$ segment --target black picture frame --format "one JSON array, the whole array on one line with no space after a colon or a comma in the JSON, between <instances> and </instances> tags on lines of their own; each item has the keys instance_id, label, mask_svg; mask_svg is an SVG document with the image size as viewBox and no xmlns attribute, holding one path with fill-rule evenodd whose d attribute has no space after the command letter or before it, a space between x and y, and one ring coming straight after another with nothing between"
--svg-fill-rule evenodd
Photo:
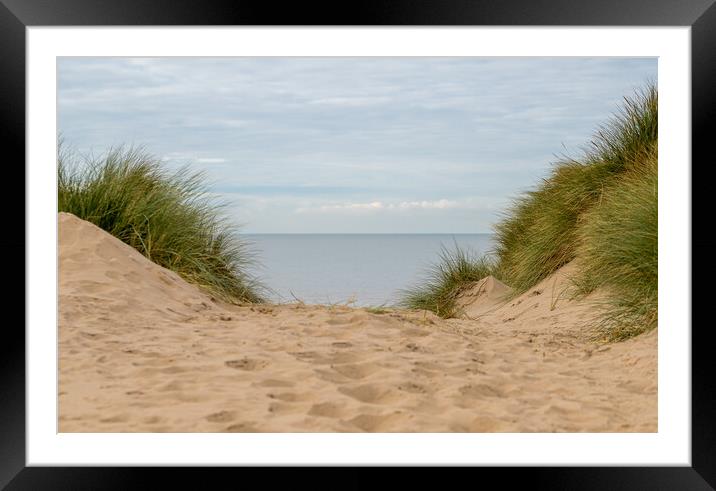
<instances>
[{"instance_id":1,"label":"black picture frame","mask_svg":"<svg viewBox=\"0 0 716 491\"><path fill-rule=\"evenodd\" d=\"M691 26L692 42L692 161L703 161L700 165L691 165L693 224L711 211L708 202L695 200L695 188L709 184L703 177L708 167L711 130L716 113L716 0L506 0L489 2L477 0L374 0L351 3L334 2L329 4L294 2L279 6L267 1L202 2L187 0L0 0L0 140L7 180L16 171L13 182L26 182L21 162L25 162L25 29L32 26L237 25L323 25L342 26L361 25L492 26ZM708 324L700 323L692 332L692 467L657 467L569 468L549 467L468 469L482 478L496 476L505 487L527 479L532 489L716 489L716 406L713 395L716 391ZM0 489L128 489L148 487L145 472L171 474L171 479L190 487L207 488L209 480L233 472L244 472L242 479L270 477L270 469L89 468L25 467L25 334L19 322L5 324L0 345ZM13 232L0 235L0 258L25 257L25 217L16 212L4 213L4 229ZM352 470L348 484L360 488L374 485L370 477ZM714 247L716 240L703 238L692 241L692 254ZM2 192L3 210L16 210L20 199L11 193ZM693 288L692 305L707 305L706 289ZM20 283L16 281L9 295L24 296L25 275ZM708 262L700 264L698 277L711 276L714 267ZM304 473L293 470L293 485L307 484ZM13 279L20 278L20 261L10 261L5 267L19 269ZM424 472L416 470L410 476L425 484ZM24 205L24 187L9 186L19 193ZM9 305L19 305L23 300L6 298ZM475 474L467 478L478 485ZM324 474L326 484L333 480ZM455 480L465 476L450 475Z\"/></svg>"}]
</instances>

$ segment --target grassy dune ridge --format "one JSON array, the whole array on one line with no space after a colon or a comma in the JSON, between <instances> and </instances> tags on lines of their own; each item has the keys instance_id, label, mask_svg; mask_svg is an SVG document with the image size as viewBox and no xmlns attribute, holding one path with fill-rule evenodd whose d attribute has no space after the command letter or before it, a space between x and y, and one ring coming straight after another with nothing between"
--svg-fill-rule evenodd
<instances>
[{"instance_id":1,"label":"grassy dune ridge","mask_svg":"<svg viewBox=\"0 0 716 491\"><path fill-rule=\"evenodd\" d=\"M495 227L495 249L489 258L472 258L476 270L483 270L510 285L516 294L524 292L569 262L576 261L578 271L573 279L577 296L601 287L609 296L598 333L610 339L622 339L655 327L657 317L657 192L658 96L655 85L650 85L630 97L625 97L621 111L598 130L580 158L563 158L556 162L550 174L535 188L516 198ZM403 306L431 310L444 317L456 315L454 298L475 280L474 275L448 275L440 271L469 271L471 265L461 264L466 258L465 253L457 249L446 255L444 250L439 263L433 265L433 273L421 287L407 290L403 297ZM436 297L447 301L436 302Z\"/></svg>"},{"instance_id":2,"label":"grassy dune ridge","mask_svg":"<svg viewBox=\"0 0 716 491\"><path fill-rule=\"evenodd\" d=\"M253 257L242 241L235 235L236 229L222 216L223 205L210 199L204 174L189 171L186 166L171 174L161 161L141 149L118 147L99 157L80 157L67 151L61 144L58 159L58 207L60 212L68 212L94 224L136 249L152 261L175 272L188 281L202 287L223 300L231 302L262 302L263 288L245 272Z\"/></svg>"},{"instance_id":3,"label":"grassy dune ridge","mask_svg":"<svg viewBox=\"0 0 716 491\"><path fill-rule=\"evenodd\" d=\"M605 190L601 203L588 211L579 229L578 262L578 272L575 281L580 293L587 293L599 287L605 287L611 292L598 332L611 339L624 339L657 326L658 298L658 208L657 195L658 181L656 148L653 152L644 158L640 166L627 173L611 187Z\"/></svg>"},{"instance_id":4,"label":"grassy dune ridge","mask_svg":"<svg viewBox=\"0 0 716 491\"><path fill-rule=\"evenodd\" d=\"M402 291L402 305L409 308L432 311L438 315L446 318L453 317L460 312L456 304L457 298L465 286L473 283L487 276L501 276L493 259L487 256L478 257L473 252L459 248L456 243L453 250L443 246L437 262L429 266L426 276L419 285Z\"/></svg>"}]
</instances>

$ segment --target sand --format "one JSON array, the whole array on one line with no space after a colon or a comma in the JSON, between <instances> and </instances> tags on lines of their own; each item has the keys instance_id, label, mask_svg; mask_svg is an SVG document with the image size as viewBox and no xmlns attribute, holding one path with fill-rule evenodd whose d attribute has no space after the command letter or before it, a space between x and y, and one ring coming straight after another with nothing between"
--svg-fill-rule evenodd
<instances>
[{"instance_id":1,"label":"sand","mask_svg":"<svg viewBox=\"0 0 716 491\"><path fill-rule=\"evenodd\" d=\"M460 300L465 313L458 319L443 320L429 313L392 310L381 314L344 306L284 305L236 306L221 303L88 222L62 212L59 217L59 432L657 432L657 331L624 342L602 345L591 341L588 323L595 316L594 297L572 302L564 298L570 264L522 296L505 301L510 288L492 277L480 281Z\"/></svg>"}]
</instances>

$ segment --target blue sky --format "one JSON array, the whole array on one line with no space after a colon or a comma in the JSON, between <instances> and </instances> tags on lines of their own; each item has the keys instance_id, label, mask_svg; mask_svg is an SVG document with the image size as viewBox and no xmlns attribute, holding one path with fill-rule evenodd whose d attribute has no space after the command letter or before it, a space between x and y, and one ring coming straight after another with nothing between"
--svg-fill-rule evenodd
<instances>
[{"instance_id":1,"label":"blue sky","mask_svg":"<svg viewBox=\"0 0 716 491\"><path fill-rule=\"evenodd\" d=\"M511 199L546 176L557 155L577 156L595 130L616 111L622 98L657 77L657 58L58 58L58 129L68 146L80 152L100 154L112 145L141 145L173 167L185 165L204 170L218 199L229 203L227 211L246 233L487 233Z\"/></svg>"}]
</instances>

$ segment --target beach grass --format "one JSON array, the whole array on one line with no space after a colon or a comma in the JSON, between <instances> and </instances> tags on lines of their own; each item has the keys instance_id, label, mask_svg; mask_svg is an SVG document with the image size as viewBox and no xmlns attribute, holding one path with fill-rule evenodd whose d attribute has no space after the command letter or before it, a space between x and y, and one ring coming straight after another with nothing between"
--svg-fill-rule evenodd
<instances>
[{"instance_id":1,"label":"beach grass","mask_svg":"<svg viewBox=\"0 0 716 491\"><path fill-rule=\"evenodd\" d=\"M495 227L496 254L506 283L512 287L515 294L524 292L576 257L580 236L578 229L589 219L584 213L600 203L606 190L620 181L624 173L644 165L658 138L657 117L657 90L651 85L631 98L626 98L620 112L610 121L599 129L579 159L565 158L556 162L550 175L542 181L538 187L517 198Z\"/></svg>"},{"instance_id":2,"label":"beach grass","mask_svg":"<svg viewBox=\"0 0 716 491\"><path fill-rule=\"evenodd\" d=\"M655 327L657 322L657 196L658 94L655 84L649 85L625 99L620 111L598 130L578 158L563 157L556 161L549 175L534 188L517 197L495 226L495 246L488 257L471 257L460 251L447 252L443 249L438 263L432 265L430 274L421 286L403 291L402 305L409 308L430 310L443 317L456 316L456 296L470 284L488 275L496 276L512 288L515 296L523 293L568 263L576 260L577 272L573 279L575 297L602 287L608 298L596 331L603 338L614 340L624 339Z\"/></svg>"},{"instance_id":3,"label":"beach grass","mask_svg":"<svg viewBox=\"0 0 716 491\"><path fill-rule=\"evenodd\" d=\"M605 192L600 204L588 211L578 231L579 235L577 284L580 288L581 293L588 293L601 287L607 294L606 307L597 330L598 335L609 340L622 340L652 329L656 327L658 315L658 210L657 191L658 187L657 152L655 147L650 155L640 159L639 164Z\"/></svg>"},{"instance_id":4,"label":"beach grass","mask_svg":"<svg viewBox=\"0 0 716 491\"><path fill-rule=\"evenodd\" d=\"M574 161L562 162L538 188L517 199L515 204L504 214L504 220L496 225L495 252L506 283L513 288L514 296L524 292L575 258L578 239L577 228L580 216L598 201L604 188L614 177L614 167L611 163L597 162L586 164Z\"/></svg>"},{"instance_id":5,"label":"beach grass","mask_svg":"<svg viewBox=\"0 0 716 491\"><path fill-rule=\"evenodd\" d=\"M424 278L416 286L402 290L400 296L399 306L411 309L433 311L436 315L446 318L453 317L459 313L457 302L458 296L473 283L491 275L500 277L495 263L489 256L479 256L469 250L461 248L456 243L451 250L442 244L438 261L430 265L427 269Z\"/></svg>"},{"instance_id":6,"label":"beach grass","mask_svg":"<svg viewBox=\"0 0 716 491\"><path fill-rule=\"evenodd\" d=\"M140 148L115 148L98 157L79 156L67 150L61 142L58 157L58 207L60 212L67 212L96 225L136 249L153 262L175 272L189 282L198 285L222 300L235 303L263 302L261 285L246 272L253 259L244 242L236 235L237 231L223 215L224 204L216 202L209 196L205 174L191 171L185 166L171 173L162 161Z\"/></svg>"}]
</instances>

